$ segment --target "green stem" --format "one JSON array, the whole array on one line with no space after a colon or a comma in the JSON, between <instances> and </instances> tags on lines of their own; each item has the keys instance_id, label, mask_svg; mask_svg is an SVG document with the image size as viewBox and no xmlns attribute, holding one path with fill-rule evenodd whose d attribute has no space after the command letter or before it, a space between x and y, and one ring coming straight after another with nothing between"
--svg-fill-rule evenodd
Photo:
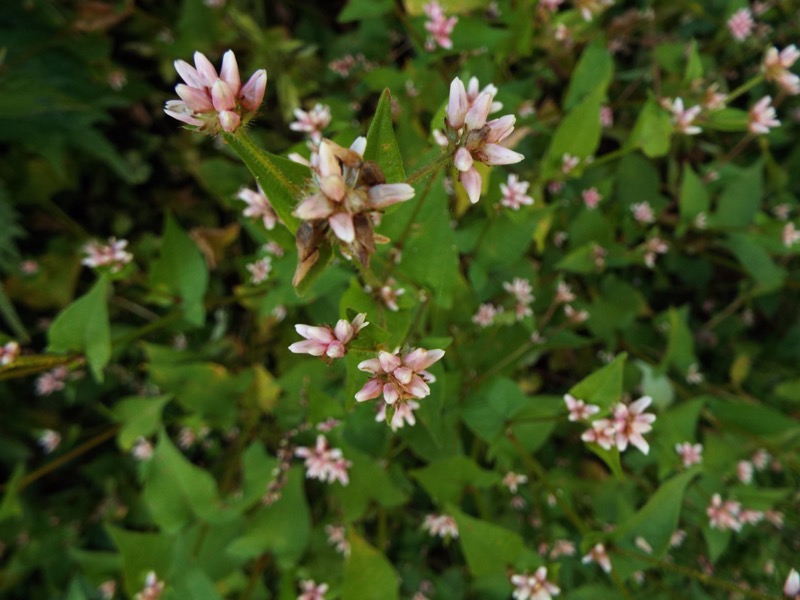
<instances>
[{"instance_id":1,"label":"green stem","mask_svg":"<svg viewBox=\"0 0 800 600\"><path fill-rule=\"evenodd\" d=\"M763 81L764 78L762 74L759 74L749 80L741 85L733 91L727 96L726 103L729 104L735 99L748 91Z\"/></svg>"},{"instance_id":2,"label":"green stem","mask_svg":"<svg viewBox=\"0 0 800 600\"><path fill-rule=\"evenodd\" d=\"M611 152L609 152L597 158L588 165L587 168L604 164L617 159L635 150L635 146L625 146Z\"/></svg>"},{"instance_id":3,"label":"green stem","mask_svg":"<svg viewBox=\"0 0 800 600\"><path fill-rule=\"evenodd\" d=\"M414 184L431 174L436 174L440 169L451 161L452 157L451 153L445 152L436 157L431 161L410 175L407 179L407 184Z\"/></svg>"}]
</instances>

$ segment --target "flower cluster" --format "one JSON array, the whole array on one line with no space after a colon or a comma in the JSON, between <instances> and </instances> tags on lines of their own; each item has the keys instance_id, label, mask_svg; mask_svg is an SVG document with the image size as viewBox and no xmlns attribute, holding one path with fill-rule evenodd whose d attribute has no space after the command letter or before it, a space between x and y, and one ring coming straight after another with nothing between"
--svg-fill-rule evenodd
<instances>
[{"instance_id":1,"label":"flower cluster","mask_svg":"<svg viewBox=\"0 0 800 600\"><path fill-rule=\"evenodd\" d=\"M686 442L682 443L676 444L675 449L682 461L685 468L687 468L695 464L698 464L702 462L702 454L703 448L702 444L691 444L691 442Z\"/></svg>"},{"instance_id":2,"label":"flower cluster","mask_svg":"<svg viewBox=\"0 0 800 600\"><path fill-rule=\"evenodd\" d=\"M555 585L547 580L547 567L541 566L535 572L533 576L526 573L512 575L511 582L515 587L512 595L515 600L550 600L552 597L560 594L560 589Z\"/></svg>"},{"instance_id":3,"label":"flower cluster","mask_svg":"<svg viewBox=\"0 0 800 600\"><path fill-rule=\"evenodd\" d=\"M360 362L358 368L373 375L355 396L356 401L362 402L382 395L386 404L391 405L427 397L430 393L429 383L434 383L435 377L425 370L444 356L444 351L439 349L429 350L417 348L401 356L383 351L379 352L378 357Z\"/></svg>"},{"instance_id":4,"label":"flower cluster","mask_svg":"<svg viewBox=\"0 0 800 600\"><path fill-rule=\"evenodd\" d=\"M430 34L425 44L426 50L430 51L434 50L437 44L441 47L447 49L451 49L453 44L450 36L454 28L458 21L458 16L447 17L444 13L442 6L436 0L424 5L423 9L429 20L425 24L425 28Z\"/></svg>"},{"instance_id":5,"label":"flower cluster","mask_svg":"<svg viewBox=\"0 0 800 600\"><path fill-rule=\"evenodd\" d=\"M329 587L327 583L316 584L315 580L304 580L300 582L301 593L296 600L325 600L325 595L328 591Z\"/></svg>"},{"instance_id":6,"label":"flower cluster","mask_svg":"<svg viewBox=\"0 0 800 600\"><path fill-rule=\"evenodd\" d=\"M272 230L276 225L278 218L267 197L259 183L256 190L245 188L240 189L237 195L238 199L244 201L247 205L242 214L247 218L262 219L263 226L268 230Z\"/></svg>"},{"instance_id":7,"label":"flower cluster","mask_svg":"<svg viewBox=\"0 0 800 600\"><path fill-rule=\"evenodd\" d=\"M306 339L304 341L296 342L289 346L289 350L294 353L304 353L320 357L324 356L331 360L343 357L347 351L346 345L365 327L369 324L366 320L366 313L360 313L350 322L343 319L339 320L333 329L329 326L313 326L296 323L295 328L298 333Z\"/></svg>"},{"instance_id":8,"label":"flower cluster","mask_svg":"<svg viewBox=\"0 0 800 600\"><path fill-rule=\"evenodd\" d=\"M655 415L643 411L652 403L652 398L647 395L628 405L619 402L614 408L611 418L599 419L593 422L591 428L582 434L582 441L589 443L597 443L602 449L609 450L615 446L621 452L626 450L629 443L646 455L649 451L649 445L642 435L652 430L652 424L656 419Z\"/></svg>"},{"instance_id":9,"label":"flower cluster","mask_svg":"<svg viewBox=\"0 0 800 600\"><path fill-rule=\"evenodd\" d=\"M529 206L534 203L534 199L527 194L530 182L520 181L516 174L509 174L506 184L501 182L500 187L502 195L501 204L513 210L519 210L522 205Z\"/></svg>"},{"instance_id":10,"label":"flower cluster","mask_svg":"<svg viewBox=\"0 0 800 600\"><path fill-rule=\"evenodd\" d=\"M4 366L12 364L17 358L19 356L20 350L19 344L15 341L10 341L1 346L0 347L0 366Z\"/></svg>"},{"instance_id":11,"label":"flower cluster","mask_svg":"<svg viewBox=\"0 0 800 600\"><path fill-rule=\"evenodd\" d=\"M294 113L296 120L288 126L294 131L309 133L312 143L319 144L322 138L322 131L331 123L331 110L329 106L317 103L311 110L305 111L299 108L295 109Z\"/></svg>"},{"instance_id":12,"label":"flower cluster","mask_svg":"<svg viewBox=\"0 0 800 600\"><path fill-rule=\"evenodd\" d=\"M345 459L341 450L337 448L330 448L324 436L318 434L315 448L299 447L295 450L295 456L305 459L306 477L330 483L338 481L345 486L349 483L348 470L353 463Z\"/></svg>"},{"instance_id":13,"label":"flower cluster","mask_svg":"<svg viewBox=\"0 0 800 600\"><path fill-rule=\"evenodd\" d=\"M592 404L586 404L583 400L577 399L570 394L565 394L564 399L566 405L569 413L568 420L573 422L582 421L588 421L594 415L600 411L600 407Z\"/></svg>"},{"instance_id":14,"label":"flower cluster","mask_svg":"<svg viewBox=\"0 0 800 600\"><path fill-rule=\"evenodd\" d=\"M609 557L604 545L598 542L585 556L582 557L582 564L588 564L593 562L599 565L604 572L610 573L612 569L612 565Z\"/></svg>"},{"instance_id":15,"label":"flower cluster","mask_svg":"<svg viewBox=\"0 0 800 600\"><path fill-rule=\"evenodd\" d=\"M81 260L82 264L91 268L96 268L107 267L114 273L121 271L123 267L132 261L133 255L125 250L129 242L123 239L118 240L114 237L110 237L107 245L93 240L84 245L83 250L86 256Z\"/></svg>"},{"instance_id":16,"label":"flower cluster","mask_svg":"<svg viewBox=\"0 0 800 600\"><path fill-rule=\"evenodd\" d=\"M511 282L503 282L503 288L514 297L516 304L515 311L517 321L534 314L530 306L534 302L535 298L532 293L532 287L529 280L516 277Z\"/></svg>"},{"instance_id":17,"label":"flower cluster","mask_svg":"<svg viewBox=\"0 0 800 600\"><path fill-rule=\"evenodd\" d=\"M368 264L370 255L375 252L375 243L386 239L374 235L372 213L381 211L391 205L409 200L414 194L414 188L405 183L387 184L383 173L376 163L362 159L366 146L366 138L358 137L348 150L327 139L322 141L308 163L312 173L312 192L295 208L294 215L303 221L296 235L299 260L294 282L296 286L316 262L319 256L318 245L328 231L355 257L364 265Z\"/></svg>"},{"instance_id":18,"label":"flower cluster","mask_svg":"<svg viewBox=\"0 0 800 600\"><path fill-rule=\"evenodd\" d=\"M780 122L776 117L776 113L775 108L771 105L772 99L770 96L764 96L751 108L748 114L748 129L751 133L759 135L768 134L771 128L775 128L780 126Z\"/></svg>"},{"instance_id":19,"label":"flower cluster","mask_svg":"<svg viewBox=\"0 0 800 600\"><path fill-rule=\"evenodd\" d=\"M175 89L181 100L171 100L166 103L165 112L174 118L197 128L204 133L215 134L221 131L232 133L253 116L263 101L267 80L266 70L262 69L255 72L246 83L242 86L237 62L234 53L229 50L223 56L222 66L219 74L206 56L199 52L194 53L194 67L182 60L175 61L175 69L186 83L177 85Z\"/></svg>"},{"instance_id":20,"label":"flower cluster","mask_svg":"<svg viewBox=\"0 0 800 600\"><path fill-rule=\"evenodd\" d=\"M453 151L454 163L459 172L459 179L472 203L479 201L483 179L474 164L475 160L488 165L503 165L516 163L523 160L524 156L499 144L513 132L515 121L514 115L507 115L487 122L488 115L492 111L496 89L493 85L478 93L478 83L476 78L471 79L469 94L462 81L457 77L451 82L449 99L446 111L445 134Z\"/></svg>"},{"instance_id":21,"label":"flower cluster","mask_svg":"<svg viewBox=\"0 0 800 600\"><path fill-rule=\"evenodd\" d=\"M763 61L762 67L765 79L771 82L777 83L781 90L790 95L795 95L800 94L800 77L788 71L800 57L800 52L795 45L790 45L779 52L777 48L773 47L769 48Z\"/></svg>"},{"instance_id":22,"label":"flower cluster","mask_svg":"<svg viewBox=\"0 0 800 600\"><path fill-rule=\"evenodd\" d=\"M134 600L158 600L164 592L165 584L162 580L161 582L154 571L149 571L146 577L144 588L134 596Z\"/></svg>"},{"instance_id":23,"label":"flower cluster","mask_svg":"<svg viewBox=\"0 0 800 600\"><path fill-rule=\"evenodd\" d=\"M458 538L459 535L457 523L453 517L445 514L430 514L426 516L422 526L433 537L449 538L453 539Z\"/></svg>"}]
</instances>

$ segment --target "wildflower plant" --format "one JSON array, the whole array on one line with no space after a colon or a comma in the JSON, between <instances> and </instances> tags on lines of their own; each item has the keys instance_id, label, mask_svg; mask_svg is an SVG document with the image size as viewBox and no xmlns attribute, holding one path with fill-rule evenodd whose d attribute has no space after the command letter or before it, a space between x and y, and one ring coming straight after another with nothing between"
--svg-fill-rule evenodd
<instances>
[{"instance_id":1,"label":"wildflower plant","mask_svg":"<svg viewBox=\"0 0 800 600\"><path fill-rule=\"evenodd\" d=\"M137 598L583 598L686 597L798 598L799 393L800 155L795 148L800 118L796 11L787 2L640 4L598 0L347 1L335 13L329 4L183 0L167 3L77 3L54 12L47 2L11 3L0 22L6 45L0 68L0 451L0 597Z\"/></svg>"}]
</instances>

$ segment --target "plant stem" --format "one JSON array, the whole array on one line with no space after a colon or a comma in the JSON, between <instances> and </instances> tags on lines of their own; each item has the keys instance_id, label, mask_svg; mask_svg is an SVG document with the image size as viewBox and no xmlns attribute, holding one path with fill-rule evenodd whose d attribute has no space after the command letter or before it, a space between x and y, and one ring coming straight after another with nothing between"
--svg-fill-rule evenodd
<instances>
[{"instance_id":1,"label":"plant stem","mask_svg":"<svg viewBox=\"0 0 800 600\"><path fill-rule=\"evenodd\" d=\"M749 80L741 85L733 91L727 96L726 103L729 104L733 100L745 93L758 84L763 81L763 75L759 74Z\"/></svg>"},{"instance_id":2,"label":"plant stem","mask_svg":"<svg viewBox=\"0 0 800 600\"><path fill-rule=\"evenodd\" d=\"M413 184L421 180L431 174L435 174L452 159L452 155L448 152L443 152L431 161L407 177L407 184Z\"/></svg>"}]
</instances>

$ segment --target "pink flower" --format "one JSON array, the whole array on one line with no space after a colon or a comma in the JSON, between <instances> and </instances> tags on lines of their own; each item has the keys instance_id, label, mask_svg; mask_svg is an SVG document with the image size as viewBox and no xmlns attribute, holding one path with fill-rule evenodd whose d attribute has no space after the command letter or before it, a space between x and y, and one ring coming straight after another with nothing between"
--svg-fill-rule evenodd
<instances>
[{"instance_id":1,"label":"pink flower","mask_svg":"<svg viewBox=\"0 0 800 600\"><path fill-rule=\"evenodd\" d=\"M155 572L150 570L147 575L145 581L145 585L141 592L137 593L134 597L134 600L158 600L161 596L164 590L165 584L163 581L159 581Z\"/></svg>"},{"instance_id":2,"label":"pink flower","mask_svg":"<svg viewBox=\"0 0 800 600\"><path fill-rule=\"evenodd\" d=\"M702 109L698 104L688 109L684 108L683 100L679 97L671 103L672 121L678 131L687 135L694 135L699 134L703 129L693 124Z\"/></svg>"},{"instance_id":3,"label":"pink flower","mask_svg":"<svg viewBox=\"0 0 800 600\"><path fill-rule=\"evenodd\" d=\"M38 262L32 259L28 259L21 262L19 266L20 271L26 276L30 276L34 275L39 272L40 266Z\"/></svg>"},{"instance_id":4,"label":"pink flower","mask_svg":"<svg viewBox=\"0 0 800 600\"><path fill-rule=\"evenodd\" d=\"M755 468L760 471L765 469L768 466L771 459L772 458L768 451L762 448L757 450L753 455L751 460Z\"/></svg>"},{"instance_id":5,"label":"pink flower","mask_svg":"<svg viewBox=\"0 0 800 600\"><path fill-rule=\"evenodd\" d=\"M472 316L472 322L483 328L491 326L494 322L496 316L499 311L497 307L490 303L485 303L480 305L478 310L475 315Z\"/></svg>"},{"instance_id":6,"label":"pink flower","mask_svg":"<svg viewBox=\"0 0 800 600\"><path fill-rule=\"evenodd\" d=\"M458 17L446 17L441 6L438 2L434 1L423 6L423 10L430 19L425 23L425 29L429 32L430 36L425 48L432 51L437 43L442 48L448 49L452 48L452 41L449 37L458 21Z\"/></svg>"},{"instance_id":7,"label":"pink flower","mask_svg":"<svg viewBox=\"0 0 800 600\"><path fill-rule=\"evenodd\" d=\"M0 347L0 366L6 366L12 364L17 358L20 352L20 348L17 342L12 340L1 346Z\"/></svg>"},{"instance_id":8,"label":"pink flower","mask_svg":"<svg viewBox=\"0 0 800 600\"><path fill-rule=\"evenodd\" d=\"M671 535L669 544L671 548L679 547L684 541L686 537L686 532L681 529L677 529Z\"/></svg>"},{"instance_id":9,"label":"pink flower","mask_svg":"<svg viewBox=\"0 0 800 600\"><path fill-rule=\"evenodd\" d=\"M295 455L305 459L306 478L317 479L323 482L333 483L338 480L345 487L349 482L348 470L352 463L344 458L341 450L337 448L329 448L326 438L322 435L318 435L315 448L299 447L295 450Z\"/></svg>"},{"instance_id":10,"label":"pink flower","mask_svg":"<svg viewBox=\"0 0 800 600\"><path fill-rule=\"evenodd\" d=\"M350 322L340 319L334 328L327 326L313 326L301 324L295 325L296 331L306 339L300 342L296 342L289 346L289 350L294 353L305 353L315 356L325 356L331 359L342 358L347 352L346 346L361 330L369 324L366 320L366 313L360 313Z\"/></svg>"},{"instance_id":11,"label":"pink flower","mask_svg":"<svg viewBox=\"0 0 800 600\"><path fill-rule=\"evenodd\" d=\"M246 188L240 189L237 195L238 199L244 201L247 205L243 212L243 216L251 218L261 218L264 226L268 231L274 228L278 218L267 197L259 183L256 191Z\"/></svg>"},{"instance_id":12,"label":"pink flower","mask_svg":"<svg viewBox=\"0 0 800 600\"><path fill-rule=\"evenodd\" d=\"M800 575L796 569L792 568L788 575L783 588L784 595L791 598L800 595Z\"/></svg>"},{"instance_id":13,"label":"pink flower","mask_svg":"<svg viewBox=\"0 0 800 600\"><path fill-rule=\"evenodd\" d=\"M540 0L539 5L551 12L556 12L561 5L563 4L564 0Z\"/></svg>"},{"instance_id":14,"label":"pink flower","mask_svg":"<svg viewBox=\"0 0 800 600\"><path fill-rule=\"evenodd\" d=\"M588 209L593 210L599 203L602 199L602 196L595 187L592 187L582 191L582 197L585 204Z\"/></svg>"},{"instance_id":15,"label":"pink flower","mask_svg":"<svg viewBox=\"0 0 800 600\"><path fill-rule=\"evenodd\" d=\"M737 477L742 483L746 484L750 484L752 482L754 467L753 469L753 464L749 461L743 461L745 460L737 462Z\"/></svg>"},{"instance_id":16,"label":"pink flower","mask_svg":"<svg viewBox=\"0 0 800 600\"><path fill-rule=\"evenodd\" d=\"M444 514L439 515L434 513L426 516L422 526L432 537L451 538L453 539L458 538L459 534L457 524L454 518L448 515Z\"/></svg>"},{"instance_id":17,"label":"pink flower","mask_svg":"<svg viewBox=\"0 0 800 600\"><path fill-rule=\"evenodd\" d=\"M552 561L562 556L574 556L576 552L575 544L572 541L564 539L559 539L554 542L551 550L549 556Z\"/></svg>"},{"instance_id":18,"label":"pink flower","mask_svg":"<svg viewBox=\"0 0 800 600\"><path fill-rule=\"evenodd\" d=\"M581 15L586 22L590 21L607 7L613 6L615 0L575 0L575 6L580 11Z\"/></svg>"},{"instance_id":19,"label":"pink flower","mask_svg":"<svg viewBox=\"0 0 800 600\"><path fill-rule=\"evenodd\" d=\"M779 52L777 48L773 47L769 48L762 64L762 68L766 80L777 83L787 94L794 95L800 93L800 77L788 71L800 57L800 52L795 45L790 45Z\"/></svg>"},{"instance_id":20,"label":"pink flower","mask_svg":"<svg viewBox=\"0 0 800 600\"><path fill-rule=\"evenodd\" d=\"M616 431L616 446L621 452L625 450L629 443L635 446L644 454L649 454L649 445L642 435L652 430L652 423L656 420L656 416L650 413L643 412L652 403L652 398L647 395L628 405L617 403L613 413L613 421Z\"/></svg>"},{"instance_id":21,"label":"pink flower","mask_svg":"<svg viewBox=\"0 0 800 600\"><path fill-rule=\"evenodd\" d=\"M115 237L109 237L107 246L93 240L84 245L83 251L86 255L81 262L85 265L91 268L95 268L108 267L114 273L118 272L133 259L133 255L124 250L128 246L128 241L123 239L117 241Z\"/></svg>"},{"instance_id":22,"label":"pink flower","mask_svg":"<svg viewBox=\"0 0 800 600\"><path fill-rule=\"evenodd\" d=\"M504 290L513 295L518 303L527 305L532 303L535 299L532 293L532 287L529 280L516 277L510 282L504 282L503 285Z\"/></svg>"},{"instance_id":23,"label":"pink flower","mask_svg":"<svg viewBox=\"0 0 800 600\"><path fill-rule=\"evenodd\" d=\"M669 249L668 244L659 237L655 236L646 241L644 245L644 261L647 267L653 269L658 255L667 253Z\"/></svg>"},{"instance_id":24,"label":"pink flower","mask_svg":"<svg viewBox=\"0 0 800 600\"><path fill-rule=\"evenodd\" d=\"M42 432L38 439L38 442L45 454L51 454L60 444L62 439L60 434L53 430L47 429Z\"/></svg>"},{"instance_id":25,"label":"pink flower","mask_svg":"<svg viewBox=\"0 0 800 600\"><path fill-rule=\"evenodd\" d=\"M616 437L616 430L611 420L603 418L593 421L590 428L581 435L581 439L586 443L595 443L605 450L610 450L614 445Z\"/></svg>"},{"instance_id":26,"label":"pink flower","mask_svg":"<svg viewBox=\"0 0 800 600\"><path fill-rule=\"evenodd\" d=\"M543 566L537 569L532 577L526 573L512 575L511 582L515 587L512 595L515 600L550 600L552 597L560 594L560 589L555 585L547 580L547 568Z\"/></svg>"},{"instance_id":27,"label":"pink flower","mask_svg":"<svg viewBox=\"0 0 800 600\"><path fill-rule=\"evenodd\" d=\"M603 544L597 543L582 559L582 564L597 563L605 573L611 573L612 567L610 559Z\"/></svg>"},{"instance_id":28,"label":"pink flower","mask_svg":"<svg viewBox=\"0 0 800 600\"><path fill-rule=\"evenodd\" d=\"M770 105L772 100L770 96L763 96L750 110L748 116L749 120L748 127L749 131L754 134L768 134L771 128L775 128L780 126L780 122L776 118L775 108Z\"/></svg>"},{"instance_id":29,"label":"pink flower","mask_svg":"<svg viewBox=\"0 0 800 600\"><path fill-rule=\"evenodd\" d=\"M395 287L396 281L391 278L387 280L386 285L382 286L379 292L379 296L388 309L394 312L398 312L399 308L397 303L398 297L405 293L405 289Z\"/></svg>"},{"instance_id":30,"label":"pink flower","mask_svg":"<svg viewBox=\"0 0 800 600\"><path fill-rule=\"evenodd\" d=\"M334 546L337 552L345 556L350 555L350 545L346 538L346 531L344 526L339 526L330 524L325 526L325 531L327 535L328 544Z\"/></svg>"},{"instance_id":31,"label":"pink flower","mask_svg":"<svg viewBox=\"0 0 800 600\"><path fill-rule=\"evenodd\" d=\"M295 109L294 114L297 120L289 125L290 129L295 131L308 133L314 142L319 143L322 136L322 130L326 128L331 122L331 111L329 106L317 103L310 111L304 111L299 108Z\"/></svg>"},{"instance_id":32,"label":"pink flower","mask_svg":"<svg viewBox=\"0 0 800 600\"><path fill-rule=\"evenodd\" d=\"M727 95L723 93L718 92L718 84L715 83L707 88L704 93L702 103L703 107L711 111L724 109L727 101Z\"/></svg>"},{"instance_id":33,"label":"pink flower","mask_svg":"<svg viewBox=\"0 0 800 600\"><path fill-rule=\"evenodd\" d=\"M317 584L312 580L304 580L300 582L301 589L301 593L296 600L325 600L325 595L330 587L325 583Z\"/></svg>"},{"instance_id":34,"label":"pink flower","mask_svg":"<svg viewBox=\"0 0 800 600\"><path fill-rule=\"evenodd\" d=\"M601 106L599 116L601 125L605 128L613 127L614 120L613 111L610 106Z\"/></svg>"},{"instance_id":35,"label":"pink flower","mask_svg":"<svg viewBox=\"0 0 800 600\"><path fill-rule=\"evenodd\" d=\"M503 485L507 487L512 494L517 494L518 486L526 483L528 480L527 476L523 474L518 474L510 470L504 477L502 481Z\"/></svg>"},{"instance_id":36,"label":"pink flower","mask_svg":"<svg viewBox=\"0 0 800 600\"><path fill-rule=\"evenodd\" d=\"M568 174L576 168L580 164L580 159L577 157L567 153L562 156L562 162L561 169L563 174Z\"/></svg>"},{"instance_id":37,"label":"pink flower","mask_svg":"<svg viewBox=\"0 0 800 600\"><path fill-rule=\"evenodd\" d=\"M785 247L789 248L800 241L800 233L792 222L787 222L782 229L782 240Z\"/></svg>"},{"instance_id":38,"label":"pink flower","mask_svg":"<svg viewBox=\"0 0 800 600\"><path fill-rule=\"evenodd\" d=\"M394 404L398 401L413 400L425 398L431 393L428 384L434 382L435 378L426 369L439 360L445 355L444 351L439 349L429 350L419 348L406 353L403 357L383 351L379 352L378 357L360 362L357 368L374 375L355 396L356 400L360 402L375 398L383 394L384 399L387 404Z\"/></svg>"},{"instance_id":39,"label":"pink flower","mask_svg":"<svg viewBox=\"0 0 800 600\"><path fill-rule=\"evenodd\" d=\"M714 494L710 504L707 508L706 512L709 519L709 523L710 527L722 530L729 530L740 531L742 526L739 516L741 509L740 503L732 501L722 501L720 494Z\"/></svg>"},{"instance_id":40,"label":"pink flower","mask_svg":"<svg viewBox=\"0 0 800 600\"><path fill-rule=\"evenodd\" d=\"M134 444L131 453L134 458L140 461L150 460L153 455L154 449L151 443L143 437L139 437Z\"/></svg>"},{"instance_id":41,"label":"pink flower","mask_svg":"<svg viewBox=\"0 0 800 600\"><path fill-rule=\"evenodd\" d=\"M187 124L198 127L199 131L212 134L218 133L222 130L231 133L237 130L240 125L250 119L263 101L267 80L266 70L262 69L255 72L243 87L241 83L238 66L234 53L229 50L223 56L222 67L219 74L209 60L200 51L194 54L195 67L181 60L175 61L175 68L185 83L177 85L175 89L181 99L168 101L164 109L167 114Z\"/></svg>"},{"instance_id":42,"label":"pink flower","mask_svg":"<svg viewBox=\"0 0 800 600\"><path fill-rule=\"evenodd\" d=\"M62 365L44 373L37 378L35 382L35 390L37 395L43 396L47 396L57 391L63 390L65 386L65 381L68 375L68 369Z\"/></svg>"},{"instance_id":43,"label":"pink flower","mask_svg":"<svg viewBox=\"0 0 800 600\"><path fill-rule=\"evenodd\" d=\"M677 452L682 460L684 467L688 468L694 464L698 464L702 462L702 454L703 448L702 444L691 444L691 442L683 442L685 443L676 444L675 448Z\"/></svg>"},{"instance_id":44,"label":"pink flower","mask_svg":"<svg viewBox=\"0 0 800 600\"><path fill-rule=\"evenodd\" d=\"M267 256L246 265L246 268L251 274L250 282L255 285L260 284L267 280L272 269L272 257Z\"/></svg>"},{"instance_id":45,"label":"pink flower","mask_svg":"<svg viewBox=\"0 0 800 600\"><path fill-rule=\"evenodd\" d=\"M487 118L493 107L496 88L485 89L471 100L463 83L458 77L451 82L445 122L447 136L454 148L453 155L454 163L459 173L459 179L473 204L479 200L483 179L473 164L476 160L488 165L501 165L512 164L520 161L525 157L499 144L513 132L515 120L514 115L507 115L487 122ZM474 85L470 82L471 91L477 92L477 79Z\"/></svg>"},{"instance_id":46,"label":"pink flower","mask_svg":"<svg viewBox=\"0 0 800 600\"><path fill-rule=\"evenodd\" d=\"M501 204L513 210L517 210L524 205L528 206L534 204L534 199L527 194L530 183L519 181L517 174L509 174L506 184L501 183L500 186L502 195Z\"/></svg>"},{"instance_id":47,"label":"pink flower","mask_svg":"<svg viewBox=\"0 0 800 600\"><path fill-rule=\"evenodd\" d=\"M564 306L564 312L566 317L571 323L578 324L585 322L589 317L588 311L584 310L577 310L572 306L568 304Z\"/></svg>"},{"instance_id":48,"label":"pink flower","mask_svg":"<svg viewBox=\"0 0 800 600\"><path fill-rule=\"evenodd\" d=\"M574 398L571 394L564 394L564 400L569 412L568 420L574 422L584 420L588 420L600 411L600 407L592 404L587 404L582 400Z\"/></svg>"},{"instance_id":49,"label":"pink flower","mask_svg":"<svg viewBox=\"0 0 800 600\"><path fill-rule=\"evenodd\" d=\"M750 9L746 8L742 8L735 12L727 21L728 28L735 39L740 42L748 38L751 34L755 26Z\"/></svg>"},{"instance_id":50,"label":"pink flower","mask_svg":"<svg viewBox=\"0 0 800 600\"><path fill-rule=\"evenodd\" d=\"M392 417L389 425L393 431L403 427L407 424L413 427L416 423L414 411L421 407L417 401L409 399L404 402L396 403ZM376 422L386 422L387 414L390 405L383 403L378 410L376 417Z\"/></svg>"},{"instance_id":51,"label":"pink flower","mask_svg":"<svg viewBox=\"0 0 800 600\"><path fill-rule=\"evenodd\" d=\"M764 514L765 518L774 526L779 529L782 529L784 524L784 516L782 512L771 510L767 510Z\"/></svg>"},{"instance_id":52,"label":"pink flower","mask_svg":"<svg viewBox=\"0 0 800 600\"><path fill-rule=\"evenodd\" d=\"M576 298L569 285L566 282L562 281L558 283L556 295L553 302L560 303L568 303L573 302Z\"/></svg>"},{"instance_id":53,"label":"pink flower","mask_svg":"<svg viewBox=\"0 0 800 600\"><path fill-rule=\"evenodd\" d=\"M630 206L634 218L638 223L645 224L652 224L655 220L655 215L652 208L648 202L645 201L640 203L635 203Z\"/></svg>"}]
</instances>

